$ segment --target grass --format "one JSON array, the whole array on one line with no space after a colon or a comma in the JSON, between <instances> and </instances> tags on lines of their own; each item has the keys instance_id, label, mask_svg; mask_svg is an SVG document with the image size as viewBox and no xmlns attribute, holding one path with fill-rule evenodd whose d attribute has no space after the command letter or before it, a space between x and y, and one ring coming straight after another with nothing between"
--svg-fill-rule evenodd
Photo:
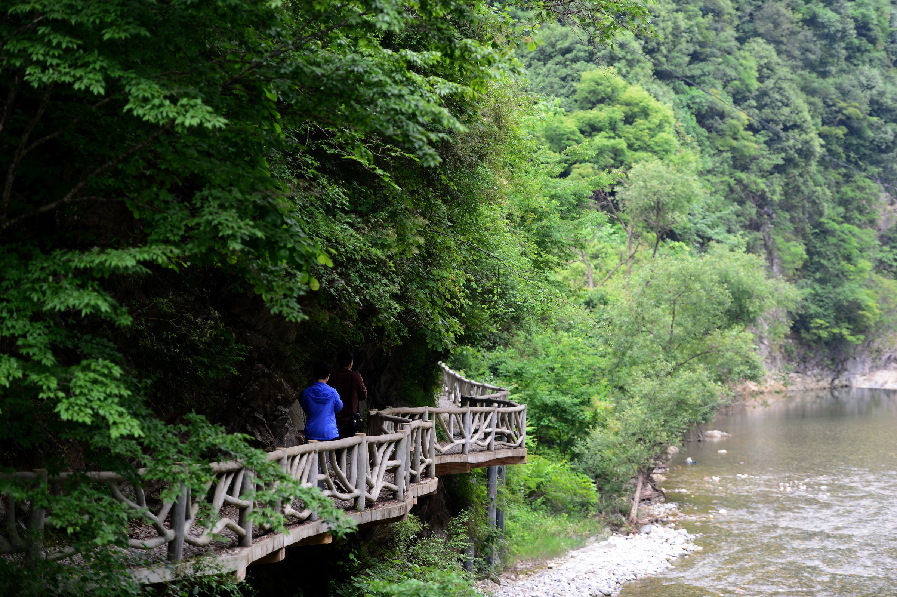
<instances>
[{"instance_id":1,"label":"grass","mask_svg":"<svg viewBox=\"0 0 897 597\"><path fill-rule=\"evenodd\" d=\"M510 559L506 565L512 565L529 562L538 563L562 555L567 552L581 547L587 544L590 538L596 537L600 539L606 538L609 534L605 526L594 516L558 514L519 506L506 513L506 537Z\"/></svg>"}]
</instances>

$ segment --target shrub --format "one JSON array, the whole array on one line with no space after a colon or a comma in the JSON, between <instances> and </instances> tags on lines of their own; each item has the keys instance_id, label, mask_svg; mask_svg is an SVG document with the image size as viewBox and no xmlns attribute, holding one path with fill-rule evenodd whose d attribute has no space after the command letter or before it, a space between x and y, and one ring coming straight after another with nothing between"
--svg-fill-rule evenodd
<instances>
[{"instance_id":1,"label":"shrub","mask_svg":"<svg viewBox=\"0 0 897 597\"><path fill-rule=\"evenodd\" d=\"M594 484L588 476L574 471L566 461L550 459L539 455L530 455L526 466L509 467L506 489L509 504L519 500L545 508L550 512L562 514L587 514L593 512L598 502L598 494Z\"/></svg>"}]
</instances>

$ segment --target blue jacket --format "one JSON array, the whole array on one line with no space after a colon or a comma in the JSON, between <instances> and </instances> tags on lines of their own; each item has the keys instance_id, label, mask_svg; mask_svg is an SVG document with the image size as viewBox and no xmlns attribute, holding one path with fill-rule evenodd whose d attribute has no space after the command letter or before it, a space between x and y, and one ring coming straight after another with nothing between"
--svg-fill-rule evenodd
<instances>
[{"instance_id":1,"label":"blue jacket","mask_svg":"<svg viewBox=\"0 0 897 597\"><path fill-rule=\"evenodd\" d=\"M308 439L323 441L337 439L339 435L336 423L336 413L343 409L343 404L336 390L323 382L316 382L304 390L301 397L300 403L307 416L305 434Z\"/></svg>"}]
</instances>

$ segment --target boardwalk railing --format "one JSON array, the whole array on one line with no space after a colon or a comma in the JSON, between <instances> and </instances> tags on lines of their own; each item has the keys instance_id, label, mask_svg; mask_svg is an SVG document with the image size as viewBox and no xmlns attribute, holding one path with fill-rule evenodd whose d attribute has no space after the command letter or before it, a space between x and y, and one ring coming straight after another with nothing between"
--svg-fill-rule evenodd
<instances>
[{"instance_id":1,"label":"boardwalk railing","mask_svg":"<svg viewBox=\"0 0 897 597\"><path fill-rule=\"evenodd\" d=\"M497 404L493 406L470 406L451 408L420 407L416 408L390 408L369 413L370 429L374 432L387 432L399 421L405 422L418 421L436 421L439 426L439 440L434 447L437 455L456 453L468 454L473 451L492 451L498 448L523 448L525 440L526 410L525 406L508 403L512 406Z\"/></svg>"},{"instance_id":2,"label":"boardwalk railing","mask_svg":"<svg viewBox=\"0 0 897 597\"><path fill-rule=\"evenodd\" d=\"M82 473L92 482L106 485L111 496L128 507L131 516L128 547L150 551L165 546L167 561L178 562L184 557L185 545L204 548L215 542L224 547L249 547L257 531L249 516L256 505L249 496L264 488L257 483L252 472L238 462L212 463L214 478L199 495L183 488L174 499L164 499L163 494L170 493L170 485L144 480L144 470L138 471L137 482L113 472ZM341 440L317 442L276 450L267 454L270 460L278 461L286 473L306 487L318 486L327 497L350 504L349 508L356 510L375 507L378 501L403 500L410 485L435 478L433 463L435 436L433 422L415 421L404 424L394 433L372 436L361 434ZM41 557L58 560L72 554L68 549L43 550L44 529L52 524L52 513L28 501L5 494L0 499L0 554L22 554L28 558ZM27 485L45 483L55 495L65 490L75 473L48 476L44 470L3 475L4 479L14 478ZM313 513L300 502L279 504L279 509L290 525L311 519ZM205 520L217 520L210 528L199 521L200 512Z\"/></svg>"},{"instance_id":3,"label":"boardwalk railing","mask_svg":"<svg viewBox=\"0 0 897 597\"><path fill-rule=\"evenodd\" d=\"M442 460L479 452L483 463L491 450L511 450L519 461L525 461L525 407L506 400L507 390L466 380L444 366L443 403L450 399L458 406L426 408L394 408L370 412L368 433L333 441L315 442L268 452L268 459L277 462L288 475L306 487L317 487L360 523L405 515L417 496L436 491L437 464ZM251 513L258 507L252 496L265 488L242 462L219 462L211 464L213 479L199 492L175 488L169 483L147 479L143 469L131 478L111 472L63 473L52 476L41 470L0 476L4 480L15 480L21 491L0 495L0 557L14 557L26 561L38 558L61 559L73 555L71 548L44 545L45 530L53 525L53 511L22 497L45 485L52 496L67 492L72 482L83 481L105 485L111 498L125 505L130 516L128 547L145 554L144 566L176 563L195 555L210 555L216 549L252 548L250 554L233 564L231 570L245 570L245 566L295 542L327 531L327 526L315 525L315 514L300 501L275 505L289 525L305 525L308 530L260 548L259 537L271 536L270 529L253 524ZM157 582L169 576L142 576L146 582Z\"/></svg>"},{"instance_id":4,"label":"boardwalk railing","mask_svg":"<svg viewBox=\"0 0 897 597\"><path fill-rule=\"evenodd\" d=\"M509 391L505 388L470 380L450 369L443 363L439 363L442 370L442 399L462 407L462 397L482 397L493 396L500 399L507 400Z\"/></svg>"}]
</instances>

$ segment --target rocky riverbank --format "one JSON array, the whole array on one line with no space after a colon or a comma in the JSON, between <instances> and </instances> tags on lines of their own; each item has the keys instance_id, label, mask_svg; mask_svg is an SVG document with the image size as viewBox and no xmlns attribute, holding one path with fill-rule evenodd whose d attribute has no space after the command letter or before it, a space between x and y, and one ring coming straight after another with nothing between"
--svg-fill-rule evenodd
<instances>
[{"instance_id":1,"label":"rocky riverbank","mask_svg":"<svg viewBox=\"0 0 897 597\"><path fill-rule=\"evenodd\" d=\"M671 565L669 561L700 549L685 530L676 528L671 521L677 514L677 504L668 503L651 506L648 515L664 522L644 525L639 533L631 535L614 535L607 539L574 551L539 568L522 573L509 572L504 574L498 583L486 583L479 587L482 594L497 597L598 597L616 595L625 582L658 573Z\"/></svg>"}]
</instances>

